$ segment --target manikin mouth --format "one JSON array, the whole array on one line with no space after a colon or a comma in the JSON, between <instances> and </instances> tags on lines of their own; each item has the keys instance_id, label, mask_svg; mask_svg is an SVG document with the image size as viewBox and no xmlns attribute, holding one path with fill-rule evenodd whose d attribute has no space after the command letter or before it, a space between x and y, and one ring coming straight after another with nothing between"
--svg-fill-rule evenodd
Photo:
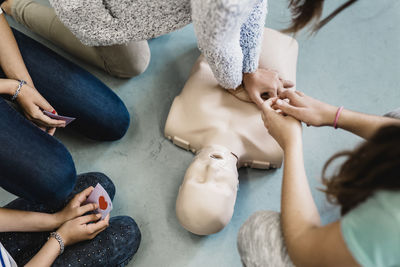
<instances>
[{"instance_id":1,"label":"manikin mouth","mask_svg":"<svg viewBox=\"0 0 400 267\"><path fill-rule=\"evenodd\" d=\"M219 160L223 159L223 156L219 154L215 153L213 154L212 155L211 153L210 158Z\"/></svg>"}]
</instances>

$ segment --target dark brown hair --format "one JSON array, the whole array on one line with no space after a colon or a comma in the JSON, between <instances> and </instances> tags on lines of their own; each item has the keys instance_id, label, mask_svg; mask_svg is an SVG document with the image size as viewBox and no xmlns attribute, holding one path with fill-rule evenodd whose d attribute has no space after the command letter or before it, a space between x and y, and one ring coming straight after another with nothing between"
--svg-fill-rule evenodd
<instances>
[{"instance_id":1,"label":"dark brown hair","mask_svg":"<svg viewBox=\"0 0 400 267\"><path fill-rule=\"evenodd\" d=\"M325 165L323 171L323 183L327 188L323 190L327 195L327 197L330 202L340 205L342 216L379 190L389 190L391 191L400 190L400 126L387 126L380 129L370 140L366 141L353 151L345 151L337 154L330 158ZM348 159L343 163L335 174L329 179L325 176L327 168L332 161L345 155Z\"/></svg>"},{"instance_id":2,"label":"dark brown hair","mask_svg":"<svg viewBox=\"0 0 400 267\"><path fill-rule=\"evenodd\" d=\"M315 22L310 28L311 32L315 33L331 20L338 14L345 9L356 2L358 0L349 0L336 9L331 14L321 21L320 19L323 9L324 0L289 0L289 8L292 14L292 20L291 24L288 28L283 30L283 32L288 33L296 33L313 21Z\"/></svg>"}]
</instances>

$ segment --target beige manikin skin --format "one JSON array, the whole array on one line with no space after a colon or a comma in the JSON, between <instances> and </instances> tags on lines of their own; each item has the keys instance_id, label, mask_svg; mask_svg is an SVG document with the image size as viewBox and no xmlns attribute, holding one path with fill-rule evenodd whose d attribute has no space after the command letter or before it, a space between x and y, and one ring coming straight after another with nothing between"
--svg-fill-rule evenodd
<instances>
[{"instance_id":1,"label":"beige manikin skin","mask_svg":"<svg viewBox=\"0 0 400 267\"><path fill-rule=\"evenodd\" d=\"M184 228L193 233L200 235L207 235L218 232L228 224L232 216L237 193L238 181L237 169L243 166L262 169L277 168L281 166L283 153L276 141L269 135L263 124L260 111L255 104L238 99L248 98L244 90L239 88L235 91L236 97L218 85L209 66L202 55L193 66L191 74L180 95L175 98L170 110L165 127L165 136L179 146L197 154L186 172L183 183L180 187L176 204L176 213L179 221ZM272 69L278 71L281 77L287 80L296 81L296 70L298 47L297 42L292 38L270 29L265 28L259 64L259 68Z\"/></svg>"}]
</instances>

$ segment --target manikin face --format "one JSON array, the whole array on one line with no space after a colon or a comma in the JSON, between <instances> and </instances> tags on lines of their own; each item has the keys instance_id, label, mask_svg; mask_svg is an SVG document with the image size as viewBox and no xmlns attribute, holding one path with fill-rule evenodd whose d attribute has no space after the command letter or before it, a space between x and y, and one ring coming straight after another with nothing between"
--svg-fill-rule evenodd
<instances>
[{"instance_id":1,"label":"manikin face","mask_svg":"<svg viewBox=\"0 0 400 267\"><path fill-rule=\"evenodd\" d=\"M237 158L224 147L220 146L210 146L201 150L195 158L187 170L182 184L180 187L176 205L176 211L178 219L184 228L193 233L200 235L207 235L215 233L223 229L232 217L238 186Z\"/></svg>"}]
</instances>

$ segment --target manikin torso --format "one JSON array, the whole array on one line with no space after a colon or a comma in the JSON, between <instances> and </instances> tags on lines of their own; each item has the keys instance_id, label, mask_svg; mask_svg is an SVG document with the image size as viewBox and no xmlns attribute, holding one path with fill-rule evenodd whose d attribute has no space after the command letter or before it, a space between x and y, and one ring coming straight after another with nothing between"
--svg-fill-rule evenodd
<instances>
[{"instance_id":1,"label":"manikin torso","mask_svg":"<svg viewBox=\"0 0 400 267\"><path fill-rule=\"evenodd\" d=\"M235 96L218 85L209 66L201 55L193 67L191 74L182 91L174 100L168 116L165 128L165 136L178 146L191 151L197 155L187 171L179 192L176 205L176 210L178 218L183 227L194 233L204 235L215 233L222 229L231 219L236 198L238 179L237 168L248 167L264 169L280 167L282 162L282 150L266 129L261 118L261 113L255 104L240 100L239 98L246 98L246 92L241 88L236 89ZM277 70L282 78L295 82L296 78L297 48L297 42L292 38L270 29L265 29L259 65L260 68Z\"/></svg>"},{"instance_id":2,"label":"manikin torso","mask_svg":"<svg viewBox=\"0 0 400 267\"><path fill-rule=\"evenodd\" d=\"M238 167L246 166L264 169L281 167L282 159L282 150L273 138L267 132L260 117L260 112L256 105L240 100L226 90L220 87L215 79L209 66L202 55L192 69L191 75L180 95L175 98L170 110L165 129L165 136L179 146L195 153L200 149L214 144L224 146L238 157ZM297 44L293 39L270 29L265 29L264 36L266 37L263 42L259 66L263 68L277 70L283 78L295 82L296 78Z\"/></svg>"}]
</instances>

